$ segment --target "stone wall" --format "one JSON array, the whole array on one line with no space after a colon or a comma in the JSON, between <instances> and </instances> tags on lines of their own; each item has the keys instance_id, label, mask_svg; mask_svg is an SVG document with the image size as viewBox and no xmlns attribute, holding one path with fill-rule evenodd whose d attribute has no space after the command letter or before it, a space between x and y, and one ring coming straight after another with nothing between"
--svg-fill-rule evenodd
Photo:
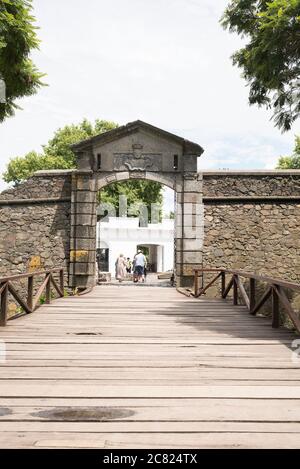
<instances>
[{"instance_id":1,"label":"stone wall","mask_svg":"<svg viewBox=\"0 0 300 469\"><path fill-rule=\"evenodd\" d=\"M203 174L204 228L203 267L222 267L230 269L236 269L288 280L300 283L300 170L281 172L208 172ZM216 296L221 288L216 286L208 292L208 296ZM300 306L299 298L293 295L296 308ZM206 274L206 282L211 278L211 274Z\"/></svg>"},{"instance_id":2,"label":"stone wall","mask_svg":"<svg viewBox=\"0 0 300 469\"><path fill-rule=\"evenodd\" d=\"M68 285L68 273L70 246L71 188L71 177L68 172L57 175L55 171L51 176L40 173L16 187L5 191L0 194L0 276L5 276L59 267L65 267L65 281ZM25 285L20 284L18 290L24 293Z\"/></svg>"},{"instance_id":3,"label":"stone wall","mask_svg":"<svg viewBox=\"0 0 300 469\"><path fill-rule=\"evenodd\" d=\"M49 171L37 171L34 176L12 188L6 190L0 193L0 200L30 199L55 198L71 198L71 177L72 171L51 171L51 176Z\"/></svg>"},{"instance_id":4,"label":"stone wall","mask_svg":"<svg viewBox=\"0 0 300 469\"><path fill-rule=\"evenodd\" d=\"M261 197L265 196L269 197L296 196L300 196L300 170L286 170L284 171L209 171L203 172L203 197Z\"/></svg>"},{"instance_id":5,"label":"stone wall","mask_svg":"<svg viewBox=\"0 0 300 469\"><path fill-rule=\"evenodd\" d=\"M300 243L300 204L276 203L225 203L219 204L205 204L205 218L203 260L205 266L230 268L244 270L295 281L300 283L300 259L299 255Z\"/></svg>"}]
</instances>

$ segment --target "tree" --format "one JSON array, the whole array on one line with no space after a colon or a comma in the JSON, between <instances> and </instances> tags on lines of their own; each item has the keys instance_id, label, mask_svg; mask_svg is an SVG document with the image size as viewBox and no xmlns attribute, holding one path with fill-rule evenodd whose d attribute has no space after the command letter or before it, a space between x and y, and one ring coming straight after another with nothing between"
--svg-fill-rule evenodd
<instances>
[{"instance_id":1,"label":"tree","mask_svg":"<svg viewBox=\"0 0 300 469\"><path fill-rule=\"evenodd\" d=\"M300 136L296 136L295 139L295 146L294 153L292 156L280 157L278 162L277 169L300 169Z\"/></svg>"},{"instance_id":2,"label":"tree","mask_svg":"<svg viewBox=\"0 0 300 469\"><path fill-rule=\"evenodd\" d=\"M231 32L235 32L242 36L246 36L249 40L246 46L235 52L232 58L234 65L238 65L243 71L243 76L250 87L249 98L250 105L255 104L266 107L273 110L273 119L277 127L284 131L289 130L295 120L300 116L300 83L299 79L300 69L300 0L231 0L221 20L221 24Z\"/></svg>"},{"instance_id":3,"label":"tree","mask_svg":"<svg viewBox=\"0 0 300 469\"><path fill-rule=\"evenodd\" d=\"M16 104L16 100L22 97L35 94L43 84L41 80L44 75L39 72L29 56L32 50L39 48L39 41L36 34L35 18L31 15L32 5L32 0L0 0L0 79L5 85L5 102L0 101L0 122L2 122L5 118L14 114L15 110L21 108Z\"/></svg>"},{"instance_id":4,"label":"tree","mask_svg":"<svg viewBox=\"0 0 300 469\"><path fill-rule=\"evenodd\" d=\"M43 146L43 153L39 154L35 152L31 152L22 157L16 157L11 159L3 176L4 181L8 183L12 182L16 185L25 179L28 179L36 170L59 169L71 169L76 167L75 156L70 147L70 145L116 127L118 125L113 122L102 120L96 120L94 124L90 123L86 118L81 123L69 125L57 130L54 135L47 144Z\"/></svg>"},{"instance_id":5,"label":"tree","mask_svg":"<svg viewBox=\"0 0 300 469\"><path fill-rule=\"evenodd\" d=\"M147 224L148 221L157 222L161 220L162 214L160 206L163 200L162 189L161 184L153 181L141 180L129 180L129 181L114 183L107 186L99 192L99 202L106 204L110 204L114 207L117 215L119 212L119 208L120 196L125 196L127 200L128 212L128 216L139 216L141 223ZM155 213L156 220L151 220L151 216L153 213L152 208L152 204L157 204L157 210ZM145 207L148 211L143 211Z\"/></svg>"},{"instance_id":6,"label":"tree","mask_svg":"<svg viewBox=\"0 0 300 469\"><path fill-rule=\"evenodd\" d=\"M103 120L96 120L94 124L85 119L81 123L77 124L68 125L56 131L54 135L47 144L43 146L43 153L39 154L33 151L27 154L23 157L16 157L11 159L3 176L4 181L17 185L22 181L29 178L35 171L46 169L69 169L76 168L76 163L75 156L70 147L70 145L112 129L118 126L116 123ZM138 212L138 203L142 202L147 207L149 215L151 214L151 204L156 203L160 204L162 201L162 192L161 185L155 182L142 180L133 180L120 183L116 183L109 185L102 190L99 196L99 201L112 204L118 212L119 206L119 195L126 195L127 201L133 210L131 215ZM135 204L136 210L133 209Z\"/></svg>"}]
</instances>

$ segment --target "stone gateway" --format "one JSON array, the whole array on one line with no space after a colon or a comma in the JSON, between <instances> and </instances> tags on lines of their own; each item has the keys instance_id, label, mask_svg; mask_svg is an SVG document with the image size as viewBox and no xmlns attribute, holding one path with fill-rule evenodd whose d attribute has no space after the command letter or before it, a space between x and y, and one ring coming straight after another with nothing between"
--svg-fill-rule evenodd
<instances>
[{"instance_id":1,"label":"stone gateway","mask_svg":"<svg viewBox=\"0 0 300 469\"><path fill-rule=\"evenodd\" d=\"M223 267L253 271L296 281L300 280L299 246L300 240L300 170L274 171L211 171L197 172L197 159L203 152L202 146L140 121L136 121L79 143L72 147L78 162L78 169L66 171L38 171L27 181L0 194L0 275L13 274L35 269L65 266L69 287L82 289L94 286L96 279L96 254L97 194L99 190L109 184L136 178L156 181L173 189L176 197L175 229L175 273L177 286L192 286L193 269L203 267Z\"/></svg>"}]
</instances>

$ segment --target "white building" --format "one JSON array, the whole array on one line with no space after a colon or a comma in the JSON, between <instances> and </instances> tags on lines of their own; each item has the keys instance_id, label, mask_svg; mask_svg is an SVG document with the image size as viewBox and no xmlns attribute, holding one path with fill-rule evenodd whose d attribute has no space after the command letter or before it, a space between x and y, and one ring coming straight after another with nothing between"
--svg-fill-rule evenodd
<instances>
[{"instance_id":1,"label":"white building","mask_svg":"<svg viewBox=\"0 0 300 469\"><path fill-rule=\"evenodd\" d=\"M121 253L127 258L133 260L138 248L146 248L148 252L149 270L156 272L165 272L173 269L174 257L174 220L170 219L163 219L162 223L154 224L149 223L147 227L139 227L139 218L119 217L108 217L97 224L97 256L100 262L101 271L109 271L114 277L115 273L115 262L117 258Z\"/></svg>"}]
</instances>

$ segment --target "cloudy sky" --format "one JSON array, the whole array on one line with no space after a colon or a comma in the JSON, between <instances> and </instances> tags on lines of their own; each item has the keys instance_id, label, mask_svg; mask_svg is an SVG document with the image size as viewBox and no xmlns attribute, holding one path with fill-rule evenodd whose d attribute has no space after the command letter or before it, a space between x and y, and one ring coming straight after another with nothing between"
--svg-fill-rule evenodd
<instances>
[{"instance_id":1,"label":"cloudy sky","mask_svg":"<svg viewBox=\"0 0 300 469\"><path fill-rule=\"evenodd\" d=\"M283 135L270 123L270 112L247 106L248 91L238 69L232 66L230 55L242 44L239 38L223 30L219 24L219 20L229 0L89 0L85 2L78 0L34 0L35 14L40 30L38 34L42 41L40 51L35 52L33 58L39 69L47 74L46 81L48 85L35 96L20 101L23 110L0 125L0 173L11 157L23 155L32 150L39 151L56 129L68 123L78 122L85 117L92 120L96 118L112 120L122 124L133 120L140 119L199 143L206 149L199 163L200 169L247 168L273 168L279 155L292 153L295 133L299 132L299 127ZM1 181L0 188L6 187Z\"/></svg>"}]
</instances>

